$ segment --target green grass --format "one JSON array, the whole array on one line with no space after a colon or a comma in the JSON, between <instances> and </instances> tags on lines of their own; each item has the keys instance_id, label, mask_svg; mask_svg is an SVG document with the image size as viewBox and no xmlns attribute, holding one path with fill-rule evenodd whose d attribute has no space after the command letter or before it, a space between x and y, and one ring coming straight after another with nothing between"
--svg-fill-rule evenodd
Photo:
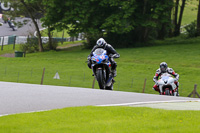
<instances>
[{"instance_id":1,"label":"green grass","mask_svg":"<svg viewBox=\"0 0 200 133\"><path fill-rule=\"evenodd\" d=\"M81 41L67 42L63 42L63 44L60 42L58 42L58 46L60 46L60 47L69 45L74 44L81 43L85 42L85 40L81 40Z\"/></svg>"},{"instance_id":2,"label":"green grass","mask_svg":"<svg viewBox=\"0 0 200 133\"><path fill-rule=\"evenodd\" d=\"M179 83L180 81L180 88L179 86L181 96L186 96L190 94L194 88L194 84L200 84L200 71L200 38L186 39L180 38L174 38L163 41L156 41L154 46L145 47L139 48L131 48L117 49L121 56L119 59L115 59L118 65L117 70L118 75L115 79L114 90L120 91L137 92L142 92L145 78L147 79L145 93L156 94L158 93L151 89L154 84L153 80L152 80L156 70L159 68L159 64L164 61L168 63L168 66L173 68L180 76ZM84 47L75 47L77 48L72 48L62 51L53 51L38 53L27 54L26 58L12 58L0 57L0 81L18 82L27 83L40 84L43 70L45 68L44 84L47 85L70 86L83 87L87 88L91 88L93 83L92 70L90 70L85 62L90 51L82 48ZM57 71L61 79L59 80L53 79L53 78ZM95 88L99 88L97 82L95 82ZM159 44L161 46L156 46Z\"/></svg>"},{"instance_id":3,"label":"green grass","mask_svg":"<svg viewBox=\"0 0 200 133\"><path fill-rule=\"evenodd\" d=\"M20 45L15 45L15 49L13 49L13 45L4 45L3 48L3 50L1 50L2 46L0 46L0 55L8 53L14 53L14 51L19 51L20 49Z\"/></svg>"},{"instance_id":4,"label":"green grass","mask_svg":"<svg viewBox=\"0 0 200 133\"><path fill-rule=\"evenodd\" d=\"M116 133L128 133L139 132L137 133L146 132L151 133L155 132L164 133L180 133L184 132L191 133L198 132L200 129L199 123L200 121L200 111L173 111L167 110L146 108L136 107L94 107L88 106L86 107L74 107L48 111L44 112L29 113L12 115L0 117L0 132L5 133L39 133L52 133L71 132L75 133L80 132L82 133L87 132L103 133L101 132Z\"/></svg>"},{"instance_id":5,"label":"green grass","mask_svg":"<svg viewBox=\"0 0 200 133\"><path fill-rule=\"evenodd\" d=\"M63 34L63 31L59 31L55 30L53 32L53 37L57 37L62 38ZM48 36L47 31L47 29L41 31L41 35L47 37ZM70 37L66 30L64 30L64 38L66 38Z\"/></svg>"},{"instance_id":6,"label":"green grass","mask_svg":"<svg viewBox=\"0 0 200 133\"><path fill-rule=\"evenodd\" d=\"M182 25L184 25L189 24L195 20L197 20L198 4L199 2L196 0L189 0L191 1L186 1L186 3L183 15L182 21ZM180 7L179 10L180 12Z\"/></svg>"}]
</instances>

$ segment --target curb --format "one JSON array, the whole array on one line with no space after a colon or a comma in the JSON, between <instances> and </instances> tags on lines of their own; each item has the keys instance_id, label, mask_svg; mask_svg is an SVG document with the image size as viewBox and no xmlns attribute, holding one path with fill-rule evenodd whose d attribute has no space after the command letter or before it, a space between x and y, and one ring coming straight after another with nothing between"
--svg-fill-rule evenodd
<instances>
[{"instance_id":1,"label":"curb","mask_svg":"<svg viewBox=\"0 0 200 133\"><path fill-rule=\"evenodd\" d=\"M98 105L95 106L102 106L104 107L109 106L125 106L140 105L150 104L163 103L173 103L188 102L200 102L200 100L195 100L197 99L191 100L193 99L189 100L176 100L162 101L155 101L141 102L126 103L116 104L112 104Z\"/></svg>"}]
</instances>

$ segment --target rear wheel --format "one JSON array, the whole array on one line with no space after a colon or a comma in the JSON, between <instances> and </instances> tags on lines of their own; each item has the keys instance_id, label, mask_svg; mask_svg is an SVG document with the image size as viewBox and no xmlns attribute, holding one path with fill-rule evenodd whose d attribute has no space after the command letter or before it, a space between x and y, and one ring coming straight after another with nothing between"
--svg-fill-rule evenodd
<instances>
[{"instance_id":1,"label":"rear wheel","mask_svg":"<svg viewBox=\"0 0 200 133\"><path fill-rule=\"evenodd\" d=\"M98 69L97 74L97 79L99 86L100 89L105 89L105 85L106 81L105 83L105 77L103 73L103 70L102 69Z\"/></svg>"}]
</instances>

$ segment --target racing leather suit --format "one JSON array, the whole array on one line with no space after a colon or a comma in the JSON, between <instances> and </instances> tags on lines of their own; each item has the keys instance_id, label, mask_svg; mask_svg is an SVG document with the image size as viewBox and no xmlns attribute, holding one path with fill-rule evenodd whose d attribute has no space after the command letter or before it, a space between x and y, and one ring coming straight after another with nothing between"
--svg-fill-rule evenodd
<instances>
[{"instance_id":1,"label":"racing leather suit","mask_svg":"<svg viewBox=\"0 0 200 133\"><path fill-rule=\"evenodd\" d=\"M116 71L117 64L114 60L113 58L119 58L120 57L119 53L117 53L115 49L109 44L106 43L103 47L100 47L96 45L94 46L89 56L88 57L88 66L91 70L91 60L90 60L92 56L94 51L98 48L102 48L107 51L107 55L109 56L109 59L111 63L111 67L112 71Z\"/></svg>"},{"instance_id":2,"label":"racing leather suit","mask_svg":"<svg viewBox=\"0 0 200 133\"><path fill-rule=\"evenodd\" d=\"M160 92L159 85L158 87L157 83L159 76L160 76L164 73L166 72L162 72L160 69L161 68L157 69L157 70L154 77L153 78L154 83L155 81L155 85L153 87L154 90ZM168 73L174 76L176 79L175 83L177 87L174 91L177 91L178 93L178 88L179 84L178 79L179 81L179 74L178 73L174 73L176 72L171 68L167 68L166 71Z\"/></svg>"}]
</instances>

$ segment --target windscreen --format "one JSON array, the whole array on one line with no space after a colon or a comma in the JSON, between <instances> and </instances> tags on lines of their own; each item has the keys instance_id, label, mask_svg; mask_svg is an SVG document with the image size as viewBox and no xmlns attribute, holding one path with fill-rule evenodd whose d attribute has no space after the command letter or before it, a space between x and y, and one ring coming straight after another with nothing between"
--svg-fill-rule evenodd
<instances>
[{"instance_id":1,"label":"windscreen","mask_svg":"<svg viewBox=\"0 0 200 133\"><path fill-rule=\"evenodd\" d=\"M94 54L99 55L101 55L105 50L101 48L99 48L95 50L94 53Z\"/></svg>"},{"instance_id":2,"label":"windscreen","mask_svg":"<svg viewBox=\"0 0 200 133\"><path fill-rule=\"evenodd\" d=\"M162 79L168 79L169 77L173 77L171 75L167 73L163 73L161 76Z\"/></svg>"}]
</instances>

